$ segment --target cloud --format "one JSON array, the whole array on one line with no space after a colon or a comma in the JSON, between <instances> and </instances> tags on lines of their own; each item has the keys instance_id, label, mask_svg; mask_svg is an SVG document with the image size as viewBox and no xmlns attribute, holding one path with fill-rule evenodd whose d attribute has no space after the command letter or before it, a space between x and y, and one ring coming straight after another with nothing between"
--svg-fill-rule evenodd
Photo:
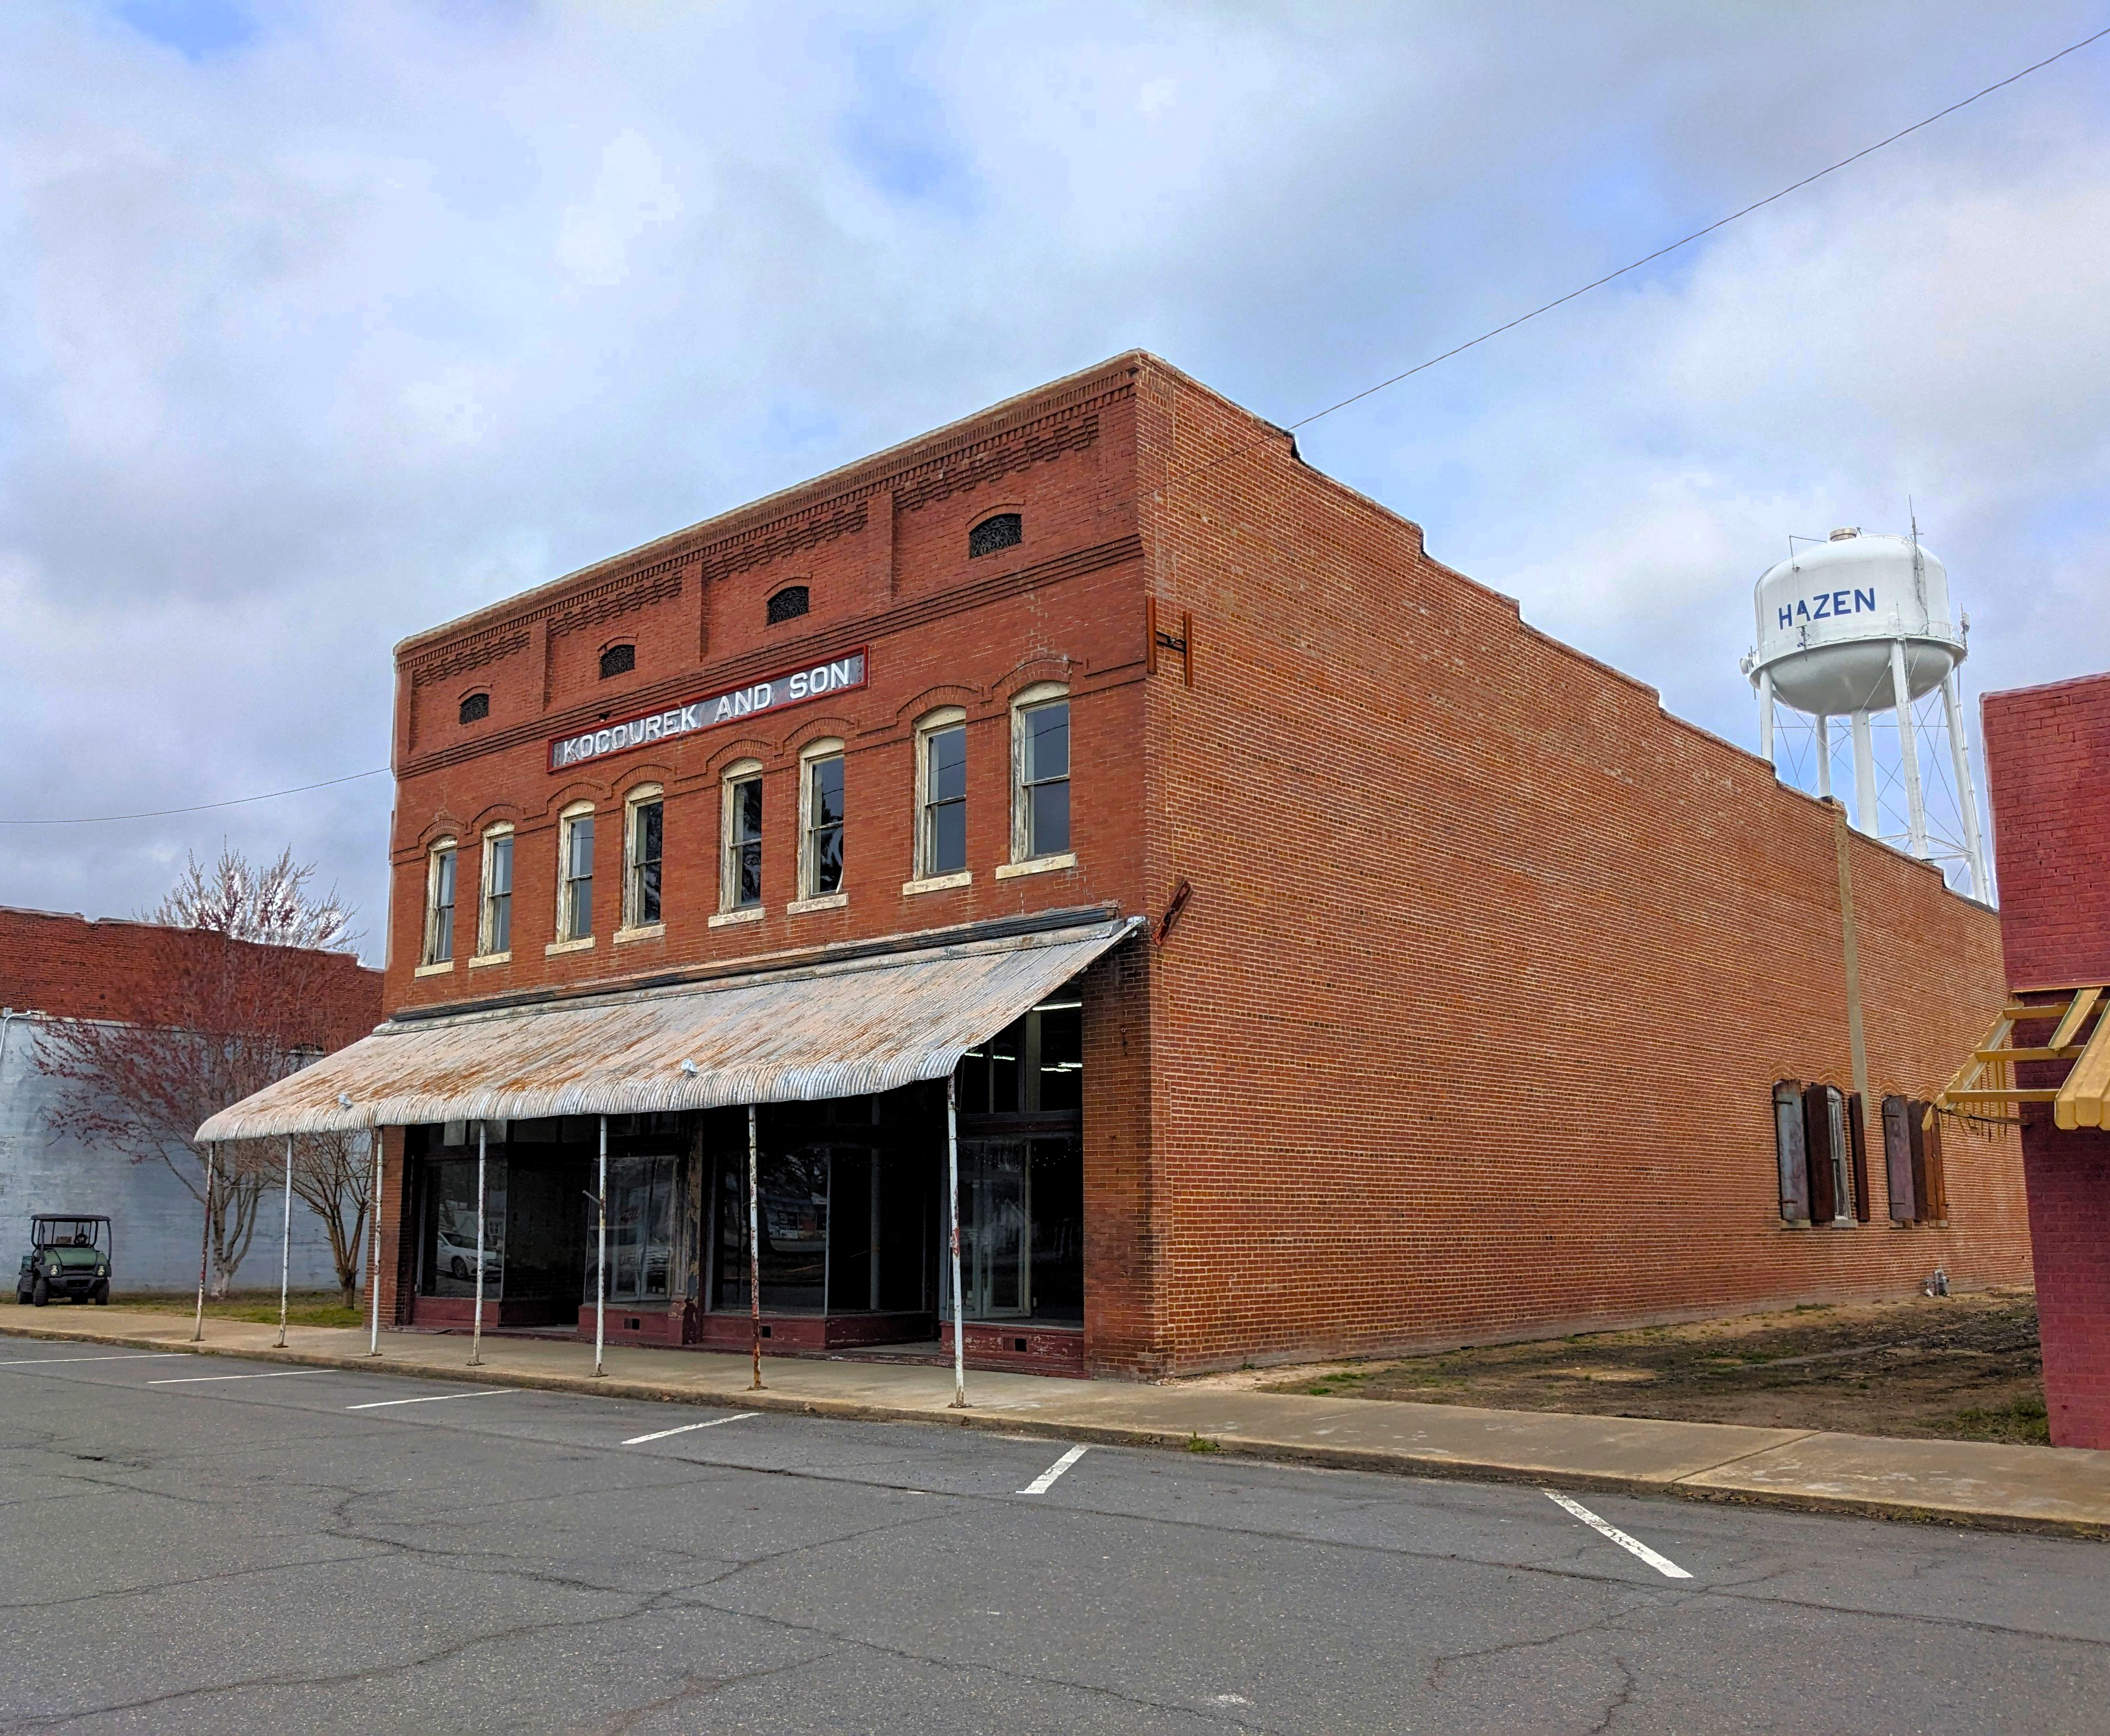
<instances>
[{"instance_id":1,"label":"cloud","mask_svg":"<svg viewBox=\"0 0 2110 1736\"><path fill-rule=\"evenodd\" d=\"M51 2L10 10L0 97L0 644L1 815L120 812L243 795L364 769L385 760L396 638L1139 342L1275 419L1289 421L1755 198L2094 28L2076 6L1995 16L1963 5L1597 8L1263 5L1048 7L319 5L81 7ZM1313 460L1425 525L1433 551L1523 601L1528 617L1662 688L1673 709L1748 741L1749 585L1792 533L1899 526L1909 494L1974 620L1973 686L2038 680L2110 663L2105 519L2110 44L2055 66L1662 263L1306 431ZM0 900L110 913L150 904L187 848L296 846L382 922L389 792L383 778L258 806L119 827L0 828Z\"/></svg>"}]
</instances>

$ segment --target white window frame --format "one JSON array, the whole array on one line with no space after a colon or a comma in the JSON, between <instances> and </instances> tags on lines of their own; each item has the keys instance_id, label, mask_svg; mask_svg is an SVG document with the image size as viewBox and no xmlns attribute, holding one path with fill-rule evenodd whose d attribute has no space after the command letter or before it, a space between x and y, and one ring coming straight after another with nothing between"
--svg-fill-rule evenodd
<instances>
[{"instance_id":1,"label":"white window frame","mask_svg":"<svg viewBox=\"0 0 2110 1736\"><path fill-rule=\"evenodd\" d=\"M761 760L750 758L738 760L725 767L720 778L719 909L709 920L712 927L759 920L766 908L758 892L755 902L745 905L737 902L739 881L734 831L735 800L737 788L763 777L763 768ZM764 791L764 823L766 836L767 802Z\"/></svg>"},{"instance_id":2,"label":"white window frame","mask_svg":"<svg viewBox=\"0 0 2110 1736\"><path fill-rule=\"evenodd\" d=\"M546 950L555 951L583 949L593 945L590 907L588 910L589 926L584 932L575 932L573 888L575 883L569 869L573 856L574 835L580 821L592 822L595 816L595 805L590 800L570 804L560 813L558 827L556 936ZM590 886L594 875L586 876ZM595 844L598 849L597 828Z\"/></svg>"},{"instance_id":3,"label":"white window frame","mask_svg":"<svg viewBox=\"0 0 2110 1736\"><path fill-rule=\"evenodd\" d=\"M633 787L625 796L623 903L619 934L624 936L653 935L663 931L666 887L664 787L654 782ZM641 916L641 862L638 854L640 814L641 809L657 803L661 808L660 914L647 919Z\"/></svg>"},{"instance_id":4,"label":"white window frame","mask_svg":"<svg viewBox=\"0 0 2110 1736\"><path fill-rule=\"evenodd\" d=\"M912 878L906 890L931 890L970 884L973 876L964 863L959 869L935 870L930 859L930 742L934 737L967 725L965 708L952 706L935 709L918 721L914 732L915 770Z\"/></svg>"},{"instance_id":5,"label":"white window frame","mask_svg":"<svg viewBox=\"0 0 2110 1736\"><path fill-rule=\"evenodd\" d=\"M841 738L825 737L807 745L800 751L799 764L798 896L787 909L793 913L840 907L848 902L847 890L841 885L829 891L818 891L815 884L819 863L813 848L813 823L812 809L813 779L816 767L830 759L845 760L845 744ZM844 765L844 862L847 864L847 769Z\"/></svg>"},{"instance_id":6,"label":"white window frame","mask_svg":"<svg viewBox=\"0 0 2110 1736\"><path fill-rule=\"evenodd\" d=\"M1071 690L1066 683L1048 682L1032 685L1015 696L1011 702L1012 740L1011 798L1012 818L1012 850L1008 873L1000 868L998 877L1075 866L1075 745L1074 709L1071 714L1070 769L1064 781L1071 786L1071 848L1060 852L1034 854L1031 849L1026 767L1026 714L1053 702L1071 703Z\"/></svg>"},{"instance_id":7,"label":"white window frame","mask_svg":"<svg viewBox=\"0 0 2110 1736\"><path fill-rule=\"evenodd\" d=\"M455 932L459 909L460 885L459 845L457 839L451 835L437 840L428 847L423 941L419 969L421 972L440 973L454 968ZM439 895L443 861L452 864L452 900L446 907L449 913L446 934L447 952L443 958L437 954L441 935Z\"/></svg>"},{"instance_id":8,"label":"white window frame","mask_svg":"<svg viewBox=\"0 0 2110 1736\"><path fill-rule=\"evenodd\" d=\"M510 823L502 823L487 828L482 836L479 899L477 927L477 947L471 964L502 962L511 958L512 901L517 876L517 847L514 825ZM503 894L494 893L492 870L496 854L496 846L501 842L507 844L509 860L508 885ZM492 913L497 897L505 898L507 919L506 945L493 946Z\"/></svg>"}]
</instances>

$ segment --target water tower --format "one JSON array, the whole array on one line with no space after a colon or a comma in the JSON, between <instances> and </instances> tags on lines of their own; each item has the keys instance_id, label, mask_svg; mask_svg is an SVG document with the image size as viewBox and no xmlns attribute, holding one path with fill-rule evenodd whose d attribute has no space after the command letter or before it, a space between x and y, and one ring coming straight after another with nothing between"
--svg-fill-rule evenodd
<instances>
[{"instance_id":1,"label":"water tower","mask_svg":"<svg viewBox=\"0 0 2110 1736\"><path fill-rule=\"evenodd\" d=\"M1822 543L1801 548L1762 574L1755 590L1757 646L1741 664L1759 692L1761 755L1775 764L1779 707L1810 718L1820 796L1832 795L1832 720L1849 719L1854 770L1855 823L1865 832L1903 845L1918 859L1955 865L1967 875L1969 895L1990 903L1991 895L1955 675L1967 653L1967 619L1958 625L1951 616L1945 569L1913 536L1880 535L1844 528ZM1903 828L1886 832L1886 788L1902 784ZM1875 734L1890 735L1894 717L1895 740L1878 759ZM1943 779L1937 734L1947 735L1947 780ZM1918 702L1939 693L1939 707L1914 716ZM1936 784L1935 823L1930 827L1929 783ZM1922 768L1923 738L1933 763Z\"/></svg>"}]
</instances>

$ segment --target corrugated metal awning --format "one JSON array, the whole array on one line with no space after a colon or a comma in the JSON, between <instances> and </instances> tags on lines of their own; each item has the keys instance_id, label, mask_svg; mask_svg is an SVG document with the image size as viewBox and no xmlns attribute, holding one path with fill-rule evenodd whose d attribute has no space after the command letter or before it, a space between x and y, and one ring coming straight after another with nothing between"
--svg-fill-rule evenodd
<instances>
[{"instance_id":1,"label":"corrugated metal awning","mask_svg":"<svg viewBox=\"0 0 2110 1736\"><path fill-rule=\"evenodd\" d=\"M722 979L441 1017L392 1019L368 1036L210 1117L197 1131L202 1141L441 1122L680 1110L870 1094L950 1074L966 1051L985 1041L1143 924L1134 917Z\"/></svg>"}]
</instances>

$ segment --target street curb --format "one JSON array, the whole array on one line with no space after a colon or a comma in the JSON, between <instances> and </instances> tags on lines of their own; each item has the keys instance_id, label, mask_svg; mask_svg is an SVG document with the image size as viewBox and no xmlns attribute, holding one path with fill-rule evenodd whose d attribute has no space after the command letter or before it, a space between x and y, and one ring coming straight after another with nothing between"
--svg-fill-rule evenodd
<instances>
[{"instance_id":1,"label":"street curb","mask_svg":"<svg viewBox=\"0 0 2110 1736\"><path fill-rule=\"evenodd\" d=\"M1631 1495L1670 1495L1696 1502L2110 1542L2110 1523L2025 1516L1786 1489L1752 1490L1700 1486L1682 1480L1586 1473L1386 1450L1314 1445L1227 1434L1199 1435L1139 1425L1064 1421L1006 1411L934 1411L859 1400L801 1397L734 1386L676 1388L609 1376L554 1375L336 1355L291 1348L242 1348L170 1341L122 1333L55 1332L0 1322L0 1337L213 1356L479 1385L863 1421L932 1425L1100 1445L1206 1453L1316 1468Z\"/></svg>"}]
</instances>

